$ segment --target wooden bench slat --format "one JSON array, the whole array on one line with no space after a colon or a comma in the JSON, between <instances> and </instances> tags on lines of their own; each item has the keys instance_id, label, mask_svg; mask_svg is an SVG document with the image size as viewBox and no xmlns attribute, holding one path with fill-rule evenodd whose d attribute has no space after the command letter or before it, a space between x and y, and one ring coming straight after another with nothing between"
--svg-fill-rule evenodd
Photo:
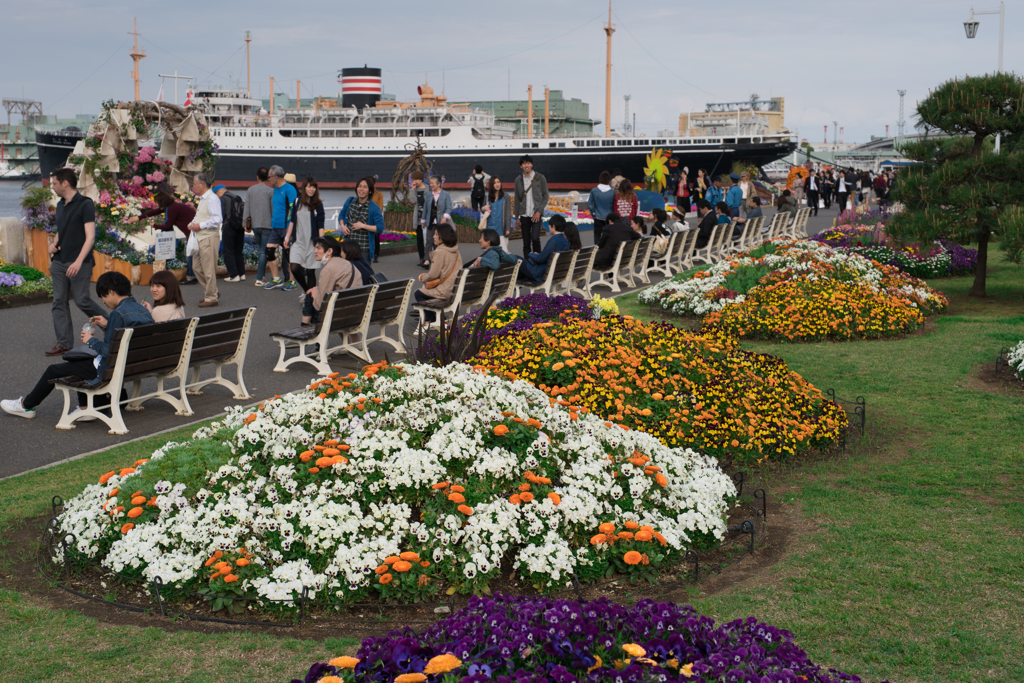
<instances>
[{"instance_id":1,"label":"wooden bench slat","mask_svg":"<svg viewBox=\"0 0 1024 683\"><path fill-rule=\"evenodd\" d=\"M162 371L168 371L174 369L178 364L180 357L180 346L179 352L175 354L141 360L134 363L130 362L126 364L125 368L124 383L139 377L150 375Z\"/></svg>"}]
</instances>

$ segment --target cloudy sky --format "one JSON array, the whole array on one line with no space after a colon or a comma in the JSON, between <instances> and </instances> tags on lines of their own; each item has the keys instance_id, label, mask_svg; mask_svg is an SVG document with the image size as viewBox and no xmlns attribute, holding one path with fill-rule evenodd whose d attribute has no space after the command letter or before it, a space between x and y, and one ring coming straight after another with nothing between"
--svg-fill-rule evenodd
<instances>
[{"instance_id":1,"label":"cloudy sky","mask_svg":"<svg viewBox=\"0 0 1024 683\"><path fill-rule=\"evenodd\" d=\"M366 64L384 69L385 91L410 100L424 78L454 101L525 98L528 83L542 99L544 85L591 104L591 117L603 120L606 0L522 0L512 3L435 0L431 2L267 1L190 3L42 0L30 3L4 3L5 64L0 71L0 97L42 100L45 114L97 113L103 99L131 99L131 19L137 15L141 43L148 55L141 63L142 97L155 98L161 86L160 72L195 76L199 86L245 84L245 30L252 31L252 93L266 97L272 75L277 90L295 94L296 80L302 80L302 95L336 95L338 69ZM912 126L914 103L938 83L958 75L991 72L997 67L999 17L982 15L977 39L967 41L963 26L971 6L971 0L800 0L710 2L614 1L612 128L623 125L623 95L631 95L639 133L677 127L679 112L704 109L704 103L785 96L787 124L812 143L823 140L823 127L837 120L848 143L896 131L900 89L905 89L908 127ZM1024 51L1024 1L1008 0L1003 68L1019 70ZM998 0L987 0L976 9L998 9ZM173 81L165 81L165 99L173 100Z\"/></svg>"}]
</instances>

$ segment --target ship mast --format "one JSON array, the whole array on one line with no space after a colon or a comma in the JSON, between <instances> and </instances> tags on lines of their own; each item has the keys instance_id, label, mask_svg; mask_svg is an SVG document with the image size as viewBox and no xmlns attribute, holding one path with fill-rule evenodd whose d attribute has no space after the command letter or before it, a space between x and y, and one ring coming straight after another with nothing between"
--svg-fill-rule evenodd
<instances>
[{"instance_id":1,"label":"ship mast","mask_svg":"<svg viewBox=\"0 0 1024 683\"><path fill-rule=\"evenodd\" d=\"M251 35L249 31L245 31L246 53L247 77L247 97L251 97L251 83L250 60L250 49Z\"/></svg>"},{"instance_id":2,"label":"ship mast","mask_svg":"<svg viewBox=\"0 0 1024 683\"><path fill-rule=\"evenodd\" d=\"M604 29L607 36L606 84L605 121L605 138L610 137L611 105L612 58L612 35L615 31L611 24L612 12L612 5L611 0L609 0L609 7L608 24Z\"/></svg>"},{"instance_id":3,"label":"ship mast","mask_svg":"<svg viewBox=\"0 0 1024 683\"><path fill-rule=\"evenodd\" d=\"M134 47L133 51L130 55L134 63L134 68L131 74L134 80L134 101L139 101L140 93L139 61L146 57L144 49L140 52L137 41L138 36L137 29L137 18L133 18L133 32L129 32L129 35L134 35Z\"/></svg>"}]
</instances>

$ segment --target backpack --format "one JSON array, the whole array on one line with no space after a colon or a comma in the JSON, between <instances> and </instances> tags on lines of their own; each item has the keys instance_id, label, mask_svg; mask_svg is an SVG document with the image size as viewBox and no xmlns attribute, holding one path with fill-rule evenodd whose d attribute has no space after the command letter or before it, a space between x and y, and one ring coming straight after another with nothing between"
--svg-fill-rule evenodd
<instances>
[{"instance_id":1,"label":"backpack","mask_svg":"<svg viewBox=\"0 0 1024 683\"><path fill-rule=\"evenodd\" d=\"M237 231L243 231L245 227L243 221L245 204L242 198L229 192L224 195L231 198L231 205L227 216L224 216L224 224L231 229Z\"/></svg>"},{"instance_id":2,"label":"backpack","mask_svg":"<svg viewBox=\"0 0 1024 683\"><path fill-rule=\"evenodd\" d=\"M482 176L478 177L474 176L474 184L471 193L473 197L484 197L486 190L483 178Z\"/></svg>"}]
</instances>

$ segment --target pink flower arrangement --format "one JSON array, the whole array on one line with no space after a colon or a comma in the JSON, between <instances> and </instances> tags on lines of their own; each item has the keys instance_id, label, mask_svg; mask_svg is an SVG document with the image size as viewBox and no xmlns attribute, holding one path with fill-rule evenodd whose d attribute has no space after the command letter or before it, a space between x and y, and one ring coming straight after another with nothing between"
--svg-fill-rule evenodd
<instances>
[{"instance_id":1,"label":"pink flower arrangement","mask_svg":"<svg viewBox=\"0 0 1024 683\"><path fill-rule=\"evenodd\" d=\"M144 178L141 177L137 175L132 178L132 183L137 186L141 186L145 181Z\"/></svg>"},{"instance_id":2,"label":"pink flower arrangement","mask_svg":"<svg viewBox=\"0 0 1024 683\"><path fill-rule=\"evenodd\" d=\"M102 205L107 205L111 203L111 196L107 190L102 190L99 196L99 200Z\"/></svg>"}]
</instances>

